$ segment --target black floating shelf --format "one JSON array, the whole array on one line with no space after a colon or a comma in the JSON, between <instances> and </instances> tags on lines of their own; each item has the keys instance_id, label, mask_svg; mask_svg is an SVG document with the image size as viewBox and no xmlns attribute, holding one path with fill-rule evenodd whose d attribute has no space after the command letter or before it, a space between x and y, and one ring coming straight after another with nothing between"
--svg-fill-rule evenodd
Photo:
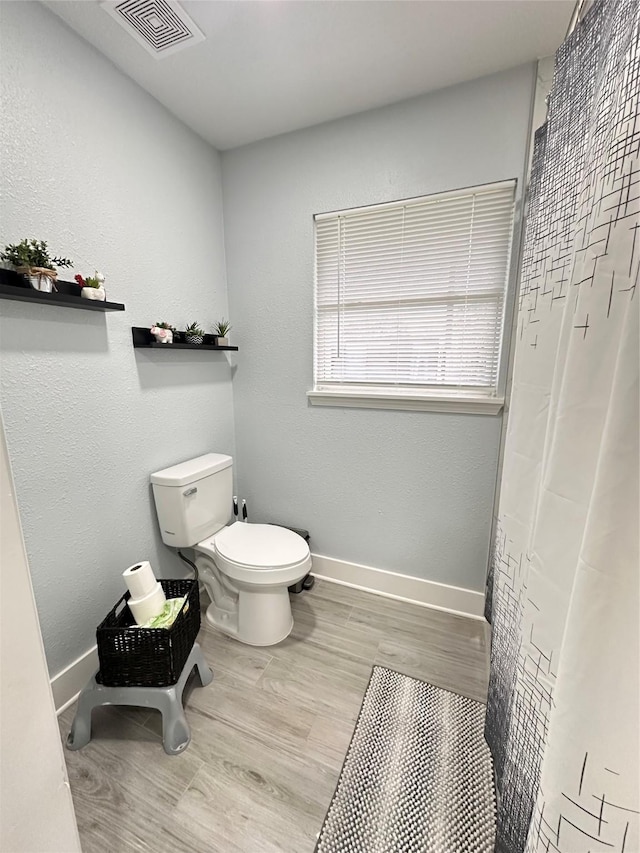
<instances>
[{"instance_id":1,"label":"black floating shelf","mask_svg":"<svg viewBox=\"0 0 640 853\"><path fill-rule=\"evenodd\" d=\"M215 335L205 335L203 344L180 343L164 344L156 342L149 328L141 327L132 327L132 336L134 348L151 348L165 350L173 350L177 349L190 350L225 351L238 351L238 346L219 346L213 342L217 339Z\"/></svg>"},{"instance_id":2,"label":"black floating shelf","mask_svg":"<svg viewBox=\"0 0 640 853\"><path fill-rule=\"evenodd\" d=\"M57 292L48 293L39 291L32 288L23 276L8 270L1 270L0 281L0 298L9 300L45 304L61 307L103 312L112 311L125 311L125 305L120 303L85 299L80 296L81 288L74 282L56 281Z\"/></svg>"}]
</instances>

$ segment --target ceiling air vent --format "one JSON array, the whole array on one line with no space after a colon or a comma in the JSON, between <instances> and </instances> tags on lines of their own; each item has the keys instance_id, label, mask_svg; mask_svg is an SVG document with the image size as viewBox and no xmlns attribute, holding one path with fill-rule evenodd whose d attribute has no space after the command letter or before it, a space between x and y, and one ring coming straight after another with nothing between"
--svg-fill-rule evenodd
<instances>
[{"instance_id":1,"label":"ceiling air vent","mask_svg":"<svg viewBox=\"0 0 640 853\"><path fill-rule=\"evenodd\" d=\"M122 0L122 2L102 2L102 7L137 41L156 59L160 59L204 40L205 36L175 0Z\"/></svg>"}]
</instances>

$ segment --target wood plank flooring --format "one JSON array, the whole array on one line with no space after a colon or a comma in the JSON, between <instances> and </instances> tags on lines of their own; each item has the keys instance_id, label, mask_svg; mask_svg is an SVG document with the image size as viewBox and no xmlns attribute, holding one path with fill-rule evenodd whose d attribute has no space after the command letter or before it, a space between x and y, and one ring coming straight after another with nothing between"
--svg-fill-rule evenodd
<instances>
[{"instance_id":1,"label":"wood plank flooring","mask_svg":"<svg viewBox=\"0 0 640 853\"><path fill-rule=\"evenodd\" d=\"M79 752L65 752L83 853L171 852L176 853L312 853L338 778L374 662L485 702L488 675L487 628L483 622L424 608L318 580L313 590L292 597L295 625L289 639L265 650L242 645L209 627L205 620L198 640L215 675L212 684L202 689L195 677L185 692L185 709L193 736L189 748L180 756L166 756L161 745L160 713L143 709L104 707L93 711L93 740ZM76 709L72 707L60 716L61 735L66 738Z\"/></svg>"}]
</instances>

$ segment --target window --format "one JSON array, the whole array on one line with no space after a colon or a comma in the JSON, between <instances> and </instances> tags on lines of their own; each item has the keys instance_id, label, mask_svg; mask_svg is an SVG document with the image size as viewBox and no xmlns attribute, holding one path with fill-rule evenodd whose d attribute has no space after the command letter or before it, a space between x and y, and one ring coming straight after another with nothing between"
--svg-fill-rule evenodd
<instances>
[{"instance_id":1,"label":"window","mask_svg":"<svg viewBox=\"0 0 640 853\"><path fill-rule=\"evenodd\" d=\"M315 216L315 305L314 390L308 393L312 403L398 408L429 408L465 411L499 411L503 401L498 395L501 346L514 211L515 180L458 191Z\"/></svg>"}]
</instances>

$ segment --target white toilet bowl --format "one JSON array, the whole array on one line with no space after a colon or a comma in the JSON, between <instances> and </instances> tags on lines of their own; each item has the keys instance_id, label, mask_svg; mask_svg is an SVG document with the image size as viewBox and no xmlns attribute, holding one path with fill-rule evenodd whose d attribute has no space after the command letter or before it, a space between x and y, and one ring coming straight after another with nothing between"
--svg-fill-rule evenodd
<instances>
[{"instance_id":1,"label":"white toilet bowl","mask_svg":"<svg viewBox=\"0 0 640 853\"><path fill-rule=\"evenodd\" d=\"M311 570L311 558L307 542L291 530L273 525L236 522L230 525L232 501L232 458L224 454L209 453L153 473L151 479L161 535L164 543L173 548L195 548L198 571L211 599L206 620L222 631L249 645L268 646L280 642L291 632L293 621L287 587L300 581Z\"/></svg>"},{"instance_id":2,"label":"white toilet bowl","mask_svg":"<svg viewBox=\"0 0 640 853\"><path fill-rule=\"evenodd\" d=\"M274 645L287 637L294 625L287 587L300 581L311 570L311 558L307 542L292 531L273 525L236 522L195 545L196 564L211 600L206 616L209 623L224 632L249 645L262 646Z\"/></svg>"}]
</instances>

